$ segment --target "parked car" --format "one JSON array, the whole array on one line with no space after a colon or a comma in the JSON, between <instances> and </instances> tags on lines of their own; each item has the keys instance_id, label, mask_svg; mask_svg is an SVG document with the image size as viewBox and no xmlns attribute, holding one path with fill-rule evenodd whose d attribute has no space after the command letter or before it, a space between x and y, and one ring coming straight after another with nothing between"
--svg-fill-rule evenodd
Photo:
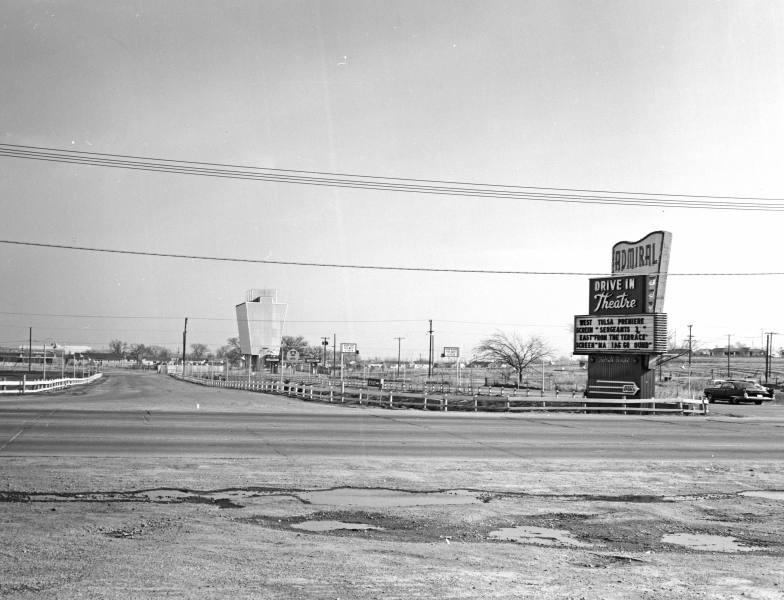
<instances>
[{"instance_id":1,"label":"parked car","mask_svg":"<svg viewBox=\"0 0 784 600\"><path fill-rule=\"evenodd\" d=\"M710 386L705 388L703 393L708 402L725 401L731 404L737 404L741 402L753 402L758 405L766 401L772 401L774 397L771 389L765 387L754 381L742 380L728 380L722 382L717 385Z\"/></svg>"}]
</instances>

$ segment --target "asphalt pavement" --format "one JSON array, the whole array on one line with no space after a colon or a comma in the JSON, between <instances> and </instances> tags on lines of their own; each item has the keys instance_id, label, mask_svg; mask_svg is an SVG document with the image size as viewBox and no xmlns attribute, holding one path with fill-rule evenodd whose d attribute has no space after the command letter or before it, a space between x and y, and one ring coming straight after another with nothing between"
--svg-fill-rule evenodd
<instances>
[{"instance_id":1,"label":"asphalt pavement","mask_svg":"<svg viewBox=\"0 0 784 600\"><path fill-rule=\"evenodd\" d=\"M710 416L653 416L526 413L442 413L322 404L267 394L201 387L151 372L110 372L97 384L54 394L0 397L0 456L187 457L363 457L371 459L398 458L459 458L469 460L545 458L662 459L779 459L784 453L781 438L784 422L784 405L743 406L711 405Z\"/></svg>"}]
</instances>

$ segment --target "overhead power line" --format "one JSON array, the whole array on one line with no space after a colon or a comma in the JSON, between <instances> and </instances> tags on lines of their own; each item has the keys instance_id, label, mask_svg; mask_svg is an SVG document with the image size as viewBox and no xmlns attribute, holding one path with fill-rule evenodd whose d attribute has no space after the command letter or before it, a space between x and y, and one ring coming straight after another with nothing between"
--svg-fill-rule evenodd
<instances>
[{"instance_id":1,"label":"overhead power line","mask_svg":"<svg viewBox=\"0 0 784 600\"><path fill-rule=\"evenodd\" d=\"M73 250L92 252L141 256L171 258L210 261L299 266L395 271L434 272L490 274L540 275L601 275L600 273L528 271L468 269L421 267L411 267L326 263L261 259L220 257L210 256L112 249L90 247L9 240L0 240L0 243L24 246Z\"/></svg>"},{"instance_id":2,"label":"overhead power line","mask_svg":"<svg viewBox=\"0 0 784 600\"><path fill-rule=\"evenodd\" d=\"M345 173L272 168L104 153L0 143L0 156L23 159L176 174L294 184L408 193L567 203L702 209L713 210L744 210L777 212L784 211L784 199L776 198L631 192L591 189L545 187L377 176Z\"/></svg>"},{"instance_id":3,"label":"overhead power line","mask_svg":"<svg viewBox=\"0 0 784 600\"><path fill-rule=\"evenodd\" d=\"M579 276L603 276L612 275L605 272L546 271L520 270L478 269L442 268L434 267L414 267L329 263L278 260L181 254L104 248L0 239L0 244L91 252L112 254L209 261L313 267L412 272L431 272L473 274L516 275ZM772 271L761 271L759 272L714 272L668 273L668 276L710 277L715 276L784 276L784 272Z\"/></svg>"},{"instance_id":4,"label":"overhead power line","mask_svg":"<svg viewBox=\"0 0 784 600\"><path fill-rule=\"evenodd\" d=\"M8 311L0 311L0 315L31 316L49 317L80 318L133 319L162 320L174 320L181 321L183 317L179 316L128 315L105 315L83 314L43 313L39 313ZM376 323L401 323L405 322L416 323L422 322L424 319L397 319L375 320L293 320L285 319L286 323L308 324L355 323L371 324ZM200 317L188 317L192 321L229 321L236 322L237 318L221 317ZM280 321L273 319L249 319L248 322L275 322Z\"/></svg>"},{"instance_id":5,"label":"overhead power line","mask_svg":"<svg viewBox=\"0 0 784 600\"><path fill-rule=\"evenodd\" d=\"M133 319L156 320L173 320L182 321L182 316L132 315L108 315L61 313L48 313L9 311L0 311L0 315L47 317L91 319ZM295 324L386 324L399 323L422 323L428 320L423 318L420 319L402 319L364 320L360 319L342 320L285 320L286 325ZM433 319L441 323L494 326L507 325L525 327L562 327L566 325L559 324L497 322ZM189 317L189 321L227 321L236 322L236 318L220 317ZM278 322L274 319L250 319L249 322ZM72 330L78 328L72 327L47 327L47 329L65 329ZM156 331L158 330L132 329L126 331ZM84 331L104 331L100 329L91 328Z\"/></svg>"}]
</instances>

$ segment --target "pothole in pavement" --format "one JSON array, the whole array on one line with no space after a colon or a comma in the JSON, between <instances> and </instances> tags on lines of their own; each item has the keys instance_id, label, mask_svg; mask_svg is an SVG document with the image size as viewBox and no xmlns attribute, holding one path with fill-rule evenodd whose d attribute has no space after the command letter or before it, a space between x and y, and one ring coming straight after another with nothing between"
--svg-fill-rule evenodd
<instances>
[{"instance_id":1,"label":"pothole in pavement","mask_svg":"<svg viewBox=\"0 0 784 600\"><path fill-rule=\"evenodd\" d=\"M515 527L498 529L489 533L489 538L505 541L511 541L519 543L536 545L555 546L588 547L591 545L576 540L569 531L549 528L526 526L517 526Z\"/></svg>"},{"instance_id":2,"label":"pothole in pavement","mask_svg":"<svg viewBox=\"0 0 784 600\"><path fill-rule=\"evenodd\" d=\"M676 533L674 534L666 534L662 537L661 541L666 544L670 544L687 547L691 549L712 552L724 552L731 553L752 551L762 549L757 547L745 546L738 542L734 537L716 535L685 533Z\"/></svg>"},{"instance_id":3,"label":"pothole in pavement","mask_svg":"<svg viewBox=\"0 0 784 600\"><path fill-rule=\"evenodd\" d=\"M780 500L784 501L784 491L774 490L757 490L753 491L748 491L740 492L740 496L759 498L775 500Z\"/></svg>"},{"instance_id":4,"label":"pothole in pavement","mask_svg":"<svg viewBox=\"0 0 784 600\"><path fill-rule=\"evenodd\" d=\"M308 520L300 523L296 523L290 526L295 529L300 529L312 532L327 532L339 530L364 531L369 530L383 530L383 528L363 523L350 523L334 520Z\"/></svg>"},{"instance_id":5,"label":"pothole in pavement","mask_svg":"<svg viewBox=\"0 0 784 600\"><path fill-rule=\"evenodd\" d=\"M335 506L349 506L361 508L389 508L477 504L483 502L476 493L460 490L444 492L414 492L380 489L336 488L338 489L296 493L296 496L309 504Z\"/></svg>"},{"instance_id":6,"label":"pothole in pavement","mask_svg":"<svg viewBox=\"0 0 784 600\"><path fill-rule=\"evenodd\" d=\"M676 547L682 552L746 552L751 550L776 555L782 554L784 544L781 533L728 526L722 523L766 522L767 516L752 512L735 513L742 505L731 502L746 497L777 501L783 499L784 492L777 490L755 490L724 495L710 495L710 500L731 500L730 505L699 507L703 514L721 522L689 524L678 517L679 511L673 508L669 517L632 507L636 504L683 502L687 505L696 500L648 495L594 496L581 495L567 496L467 490L406 491L397 489L341 487L323 490L287 489L268 487L246 487L205 490L191 490L184 488L160 488L129 491L103 491L71 493L8 491L0 492L0 502L27 503L98 502L207 505L219 509L232 509L226 516L236 522L292 532L302 535L357 536L403 542L456 542L536 545L578 549L593 548L606 552L635 553L673 552ZM538 507L566 505L573 502L587 503L583 512L555 512L532 514ZM131 528L105 533L114 537L135 537L142 533ZM525 513L520 515L518 501L526 505ZM625 506L609 508L606 504L617 502ZM497 502L499 507L484 507ZM694 497L702 501L709 496Z\"/></svg>"}]
</instances>

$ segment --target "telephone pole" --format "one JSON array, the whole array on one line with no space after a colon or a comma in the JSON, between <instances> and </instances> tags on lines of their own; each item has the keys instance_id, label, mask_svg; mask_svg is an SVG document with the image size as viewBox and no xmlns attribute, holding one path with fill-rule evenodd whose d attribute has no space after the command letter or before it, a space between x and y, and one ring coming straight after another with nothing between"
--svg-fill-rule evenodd
<instances>
[{"instance_id":1,"label":"telephone pole","mask_svg":"<svg viewBox=\"0 0 784 600\"><path fill-rule=\"evenodd\" d=\"M398 342L398 349L397 370L397 377L399 380L400 376L400 371L401 349L401 341L407 338L403 337L396 337L392 339L396 339Z\"/></svg>"},{"instance_id":2,"label":"telephone pole","mask_svg":"<svg viewBox=\"0 0 784 600\"><path fill-rule=\"evenodd\" d=\"M320 343L323 347L323 361L324 366L326 366L327 354L326 356L327 351L328 341L328 337L321 337L322 342Z\"/></svg>"},{"instance_id":3,"label":"telephone pole","mask_svg":"<svg viewBox=\"0 0 784 600\"><path fill-rule=\"evenodd\" d=\"M29 327L29 335L28 358L28 373L31 373L32 353L32 327Z\"/></svg>"},{"instance_id":4,"label":"telephone pole","mask_svg":"<svg viewBox=\"0 0 784 600\"><path fill-rule=\"evenodd\" d=\"M430 379L432 373L433 359L433 329L432 322L433 324L432 318L429 322L429 350L428 373L428 379Z\"/></svg>"},{"instance_id":5,"label":"telephone pole","mask_svg":"<svg viewBox=\"0 0 784 600\"><path fill-rule=\"evenodd\" d=\"M730 372L730 356L731 352L730 341L731 334L727 334L727 375L728 379L731 377Z\"/></svg>"},{"instance_id":6,"label":"telephone pole","mask_svg":"<svg viewBox=\"0 0 784 600\"><path fill-rule=\"evenodd\" d=\"M765 383L767 384L770 377L771 372L772 368L772 356L773 336L778 334L775 332L767 332L765 333L767 340L766 340L765 373Z\"/></svg>"},{"instance_id":7,"label":"telephone pole","mask_svg":"<svg viewBox=\"0 0 784 600\"><path fill-rule=\"evenodd\" d=\"M182 357L182 377L185 378L185 370L186 350L187 328L188 319L187 316L184 320L183 340Z\"/></svg>"}]
</instances>

